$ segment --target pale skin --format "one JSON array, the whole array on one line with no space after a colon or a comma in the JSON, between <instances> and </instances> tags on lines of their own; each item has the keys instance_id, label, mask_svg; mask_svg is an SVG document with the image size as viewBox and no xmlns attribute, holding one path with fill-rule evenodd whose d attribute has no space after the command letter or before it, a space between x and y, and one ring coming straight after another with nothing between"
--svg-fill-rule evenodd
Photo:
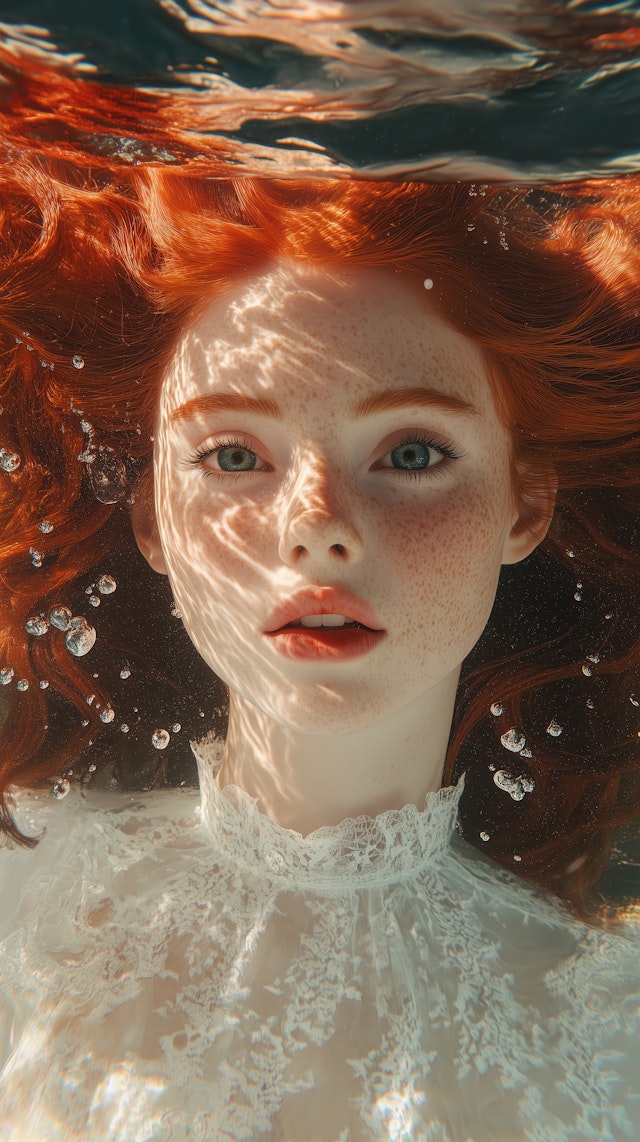
<instances>
[{"instance_id":1,"label":"pale skin","mask_svg":"<svg viewBox=\"0 0 640 1142\"><path fill-rule=\"evenodd\" d=\"M160 393L154 448L154 507L140 495L133 516L138 544L153 568L168 576L187 631L202 657L230 688L229 730L217 784L236 784L259 799L260 808L282 824L305 834L323 825L412 803L422 809L426 794L440 787L461 664L482 633L492 608L501 566L524 559L545 535L553 509L553 494L540 495L538 520L524 531L510 475L511 440L498 416L482 355L475 344L451 328L424 296L388 271L348 267L330 270L282 260L213 300L182 338ZM384 636L372 650L347 661L290 659L264 634L275 606L305 587L345 588L371 606ZM364 403L386 392L374 411ZM230 460L243 471L222 470ZM252 407L236 398L260 398Z\"/></svg>"}]
</instances>

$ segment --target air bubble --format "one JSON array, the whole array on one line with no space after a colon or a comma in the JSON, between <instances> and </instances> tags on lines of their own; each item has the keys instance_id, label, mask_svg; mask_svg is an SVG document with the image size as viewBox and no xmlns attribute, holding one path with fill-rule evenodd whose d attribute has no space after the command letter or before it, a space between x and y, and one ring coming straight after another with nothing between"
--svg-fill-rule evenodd
<instances>
[{"instance_id":1,"label":"air bubble","mask_svg":"<svg viewBox=\"0 0 640 1142\"><path fill-rule=\"evenodd\" d=\"M87 420L83 418L80 422L80 427L83 433L92 436L94 435L93 425Z\"/></svg>"},{"instance_id":2,"label":"air bubble","mask_svg":"<svg viewBox=\"0 0 640 1142\"><path fill-rule=\"evenodd\" d=\"M504 747L512 752L517 753L522 750L526 743L526 738L522 730L515 728L511 728L501 736L501 742Z\"/></svg>"},{"instance_id":3,"label":"air bubble","mask_svg":"<svg viewBox=\"0 0 640 1142\"><path fill-rule=\"evenodd\" d=\"M519 854L514 854L513 859L517 862L521 862L522 858Z\"/></svg>"},{"instance_id":4,"label":"air bubble","mask_svg":"<svg viewBox=\"0 0 640 1142\"><path fill-rule=\"evenodd\" d=\"M640 702L636 697L634 694L630 695L630 702L636 707L640 706Z\"/></svg>"},{"instance_id":5,"label":"air bubble","mask_svg":"<svg viewBox=\"0 0 640 1142\"><path fill-rule=\"evenodd\" d=\"M102 574L97 581L97 588L100 594L105 595L109 595L114 593L117 587L116 581L110 574Z\"/></svg>"},{"instance_id":6,"label":"air bubble","mask_svg":"<svg viewBox=\"0 0 640 1142\"><path fill-rule=\"evenodd\" d=\"M547 727L546 732L551 736L555 737L559 737L563 732L563 728L553 719Z\"/></svg>"},{"instance_id":7,"label":"air bubble","mask_svg":"<svg viewBox=\"0 0 640 1142\"><path fill-rule=\"evenodd\" d=\"M67 631L72 620L72 612L65 605L59 604L52 608L49 614L49 621L53 626L62 631Z\"/></svg>"},{"instance_id":8,"label":"air bubble","mask_svg":"<svg viewBox=\"0 0 640 1142\"><path fill-rule=\"evenodd\" d=\"M592 676L592 670L591 666L585 664L585 665L582 666L582 674L588 677Z\"/></svg>"},{"instance_id":9,"label":"air bubble","mask_svg":"<svg viewBox=\"0 0 640 1142\"><path fill-rule=\"evenodd\" d=\"M10 667L6 667L1 669L0 670L0 685L6 685L10 684L13 679L14 675L14 670Z\"/></svg>"},{"instance_id":10,"label":"air bubble","mask_svg":"<svg viewBox=\"0 0 640 1142\"><path fill-rule=\"evenodd\" d=\"M532 793L535 789L535 781L530 777L522 774L516 777L507 771L503 770L499 770L494 775L493 781L499 788L508 793L516 801L521 801L527 793Z\"/></svg>"},{"instance_id":11,"label":"air bubble","mask_svg":"<svg viewBox=\"0 0 640 1142\"><path fill-rule=\"evenodd\" d=\"M531 758L532 758L532 753L531 751L527 746L520 751L520 757Z\"/></svg>"},{"instance_id":12,"label":"air bubble","mask_svg":"<svg viewBox=\"0 0 640 1142\"><path fill-rule=\"evenodd\" d=\"M156 729L152 735L152 744L157 750L165 749L169 743L170 739L170 734L164 729Z\"/></svg>"},{"instance_id":13,"label":"air bubble","mask_svg":"<svg viewBox=\"0 0 640 1142\"><path fill-rule=\"evenodd\" d=\"M176 733L180 732L181 728L181 723L177 722L171 725L171 732L175 734Z\"/></svg>"},{"instance_id":14,"label":"air bubble","mask_svg":"<svg viewBox=\"0 0 640 1142\"><path fill-rule=\"evenodd\" d=\"M81 725L84 727L88 726L89 725L89 721L88 719L84 719L81 721Z\"/></svg>"},{"instance_id":15,"label":"air bubble","mask_svg":"<svg viewBox=\"0 0 640 1142\"><path fill-rule=\"evenodd\" d=\"M39 529L42 533L47 534L53 531L53 525L49 520L43 519L39 525Z\"/></svg>"},{"instance_id":16,"label":"air bubble","mask_svg":"<svg viewBox=\"0 0 640 1142\"><path fill-rule=\"evenodd\" d=\"M115 712L112 707L108 707L102 710L101 710L99 715L100 719L103 723L110 723L114 720Z\"/></svg>"},{"instance_id":17,"label":"air bubble","mask_svg":"<svg viewBox=\"0 0 640 1142\"><path fill-rule=\"evenodd\" d=\"M43 615L29 617L25 624L25 629L27 633L33 636L43 636L49 629L49 623Z\"/></svg>"},{"instance_id":18,"label":"air bubble","mask_svg":"<svg viewBox=\"0 0 640 1142\"><path fill-rule=\"evenodd\" d=\"M175 603L173 603L170 608L170 612L173 617L180 619L182 618L182 614L177 607Z\"/></svg>"},{"instance_id":19,"label":"air bubble","mask_svg":"<svg viewBox=\"0 0 640 1142\"><path fill-rule=\"evenodd\" d=\"M490 834L484 830L480 832L480 838L483 842L487 842L490 838Z\"/></svg>"},{"instance_id":20,"label":"air bubble","mask_svg":"<svg viewBox=\"0 0 640 1142\"><path fill-rule=\"evenodd\" d=\"M21 458L18 453L8 451L3 448L0 448L0 468L6 472L11 473L17 470L21 463Z\"/></svg>"},{"instance_id":21,"label":"air bubble","mask_svg":"<svg viewBox=\"0 0 640 1142\"><path fill-rule=\"evenodd\" d=\"M423 283L425 290L429 290L433 289L434 284L433 279L429 278L425 278Z\"/></svg>"},{"instance_id":22,"label":"air bubble","mask_svg":"<svg viewBox=\"0 0 640 1142\"><path fill-rule=\"evenodd\" d=\"M99 597L95 595L90 595L88 600L91 606L96 608L101 605L101 601Z\"/></svg>"},{"instance_id":23,"label":"air bubble","mask_svg":"<svg viewBox=\"0 0 640 1142\"><path fill-rule=\"evenodd\" d=\"M83 616L79 616L72 619L65 637L65 643L67 648L74 656L79 657L83 656L91 650L96 641L96 631L87 621Z\"/></svg>"},{"instance_id":24,"label":"air bubble","mask_svg":"<svg viewBox=\"0 0 640 1142\"><path fill-rule=\"evenodd\" d=\"M131 675L131 670L128 666L124 666L120 671L120 679L128 679Z\"/></svg>"},{"instance_id":25,"label":"air bubble","mask_svg":"<svg viewBox=\"0 0 640 1142\"><path fill-rule=\"evenodd\" d=\"M497 717L502 715L505 711L505 707L499 702L494 702L490 707L490 711L492 715Z\"/></svg>"},{"instance_id":26,"label":"air bubble","mask_svg":"<svg viewBox=\"0 0 640 1142\"><path fill-rule=\"evenodd\" d=\"M569 558L575 558L575 551L571 549L566 549L566 553Z\"/></svg>"},{"instance_id":27,"label":"air bubble","mask_svg":"<svg viewBox=\"0 0 640 1142\"><path fill-rule=\"evenodd\" d=\"M73 367L79 370L83 368L85 364L84 360L81 355L77 354L72 357L72 363Z\"/></svg>"},{"instance_id":28,"label":"air bubble","mask_svg":"<svg viewBox=\"0 0 640 1142\"><path fill-rule=\"evenodd\" d=\"M29 689L29 683L27 679L19 679L16 684L19 691L23 692Z\"/></svg>"},{"instance_id":29,"label":"air bubble","mask_svg":"<svg viewBox=\"0 0 640 1142\"><path fill-rule=\"evenodd\" d=\"M579 602L582 601L582 594L578 591L574 593L574 599Z\"/></svg>"},{"instance_id":30,"label":"air bubble","mask_svg":"<svg viewBox=\"0 0 640 1142\"><path fill-rule=\"evenodd\" d=\"M121 723L120 728L121 732L126 733L130 732L129 731L129 725L125 723Z\"/></svg>"},{"instance_id":31,"label":"air bubble","mask_svg":"<svg viewBox=\"0 0 640 1142\"><path fill-rule=\"evenodd\" d=\"M475 225L471 223L467 223L467 231L472 233L475 229Z\"/></svg>"},{"instance_id":32,"label":"air bubble","mask_svg":"<svg viewBox=\"0 0 640 1142\"><path fill-rule=\"evenodd\" d=\"M94 694L89 694L85 699L85 700L88 705L92 705L95 699L96 695Z\"/></svg>"},{"instance_id":33,"label":"air bubble","mask_svg":"<svg viewBox=\"0 0 640 1142\"><path fill-rule=\"evenodd\" d=\"M600 657L597 653L592 655L587 655L588 662L589 661L593 663L597 665L600 661Z\"/></svg>"},{"instance_id":34,"label":"air bubble","mask_svg":"<svg viewBox=\"0 0 640 1142\"><path fill-rule=\"evenodd\" d=\"M56 778L54 781L51 792L53 797L57 799L63 799L69 793L71 786L69 781L65 778Z\"/></svg>"},{"instance_id":35,"label":"air bubble","mask_svg":"<svg viewBox=\"0 0 640 1142\"><path fill-rule=\"evenodd\" d=\"M38 568L42 566L44 556L42 552L30 546L29 551L33 566Z\"/></svg>"},{"instance_id":36,"label":"air bubble","mask_svg":"<svg viewBox=\"0 0 640 1142\"><path fill-rule=\"evenodd\" d=\"M593 699L589 698L588 700L587 698L586 704L589 709L594 709L594 703Z\"/></svg>"},{"instance_id":37,"label":"air bubble","mask_svg":"<svg viewBox=\"0 0 640 1142\"><path fill-rule=\"evenodd\" d=\"M48 680L42 679L44 680L40 680L39 687L43 690L47 689L49 687L49 683Z\"/></svg>"}]
</instances>

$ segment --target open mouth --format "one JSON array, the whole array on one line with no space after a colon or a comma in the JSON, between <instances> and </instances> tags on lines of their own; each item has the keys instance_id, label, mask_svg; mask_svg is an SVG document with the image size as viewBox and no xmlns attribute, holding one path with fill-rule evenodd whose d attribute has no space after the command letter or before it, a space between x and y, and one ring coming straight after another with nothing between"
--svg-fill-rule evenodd
<instances>
[{"instance_id":1,"label":"open mouth","mask_svg":"<svg viewBox=\"0 0 640 1142\"><path fill-rule=\"evenodd\" d=\"M373 629L366 626L353 620L346 620L340 623L317 621L299 620L291 623L280 629L285 630L296 629L308 631L321 629L324 631L338 631L347 629L352 630L362 630L369 631ZM326 616L312 616L320 621Z\"/></svg>"}]
</instances>

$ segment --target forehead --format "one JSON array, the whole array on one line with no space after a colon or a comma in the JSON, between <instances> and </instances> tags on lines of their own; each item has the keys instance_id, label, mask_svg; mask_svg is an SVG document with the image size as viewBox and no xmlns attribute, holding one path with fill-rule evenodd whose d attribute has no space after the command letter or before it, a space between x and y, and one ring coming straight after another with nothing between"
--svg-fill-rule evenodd
<instances>
[{"instance_id":1,"label":"forehead","mask_svg":"<svg viewBox=\"0 0 640 1142\"><path fill-rule=\"evenodd\" d=\"M445 322L425 295L389 270L358 267L320 268L282 259L260 274L238 280L225 293L215 298L183 335L163 387L163 403L168 414L193 397L219 390L300 401L331 392L333 406L365 397L372 387L400 387L425 385L472 402L481 412L494 410L483 358L477 346Z\"/></svg>"}]
</instances>

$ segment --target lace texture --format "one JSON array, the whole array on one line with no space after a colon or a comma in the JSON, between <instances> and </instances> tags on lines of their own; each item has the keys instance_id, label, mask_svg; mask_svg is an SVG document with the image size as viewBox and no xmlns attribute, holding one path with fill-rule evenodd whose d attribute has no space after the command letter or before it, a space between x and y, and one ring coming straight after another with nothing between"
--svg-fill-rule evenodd
<instances>
[{"instance_id":1,"label":"lace texture","mask_svg":"<svg viewBox=\"0 0 640 1142\"><path fill-rule=\"evenodd\" d=\"M201 792L180 790L136 796L72 792L60 803L35 792L14 793L21 825L46 834L37 849L0 851L3 907L0 938L0 1136L12 1142L171 1142L268 1139L283 1142L358 1142L373 1139L425 1142L601 1142L640 1138L639 939L632 921L620 935L592 930L569 919L560 908L465 845L453 833L461 787L429 794L424 811L410 806L318 830L306 838L275 823L240 789L215 785L216 747L211 742L197 750Z\"/></svg>"}]
</instances>

